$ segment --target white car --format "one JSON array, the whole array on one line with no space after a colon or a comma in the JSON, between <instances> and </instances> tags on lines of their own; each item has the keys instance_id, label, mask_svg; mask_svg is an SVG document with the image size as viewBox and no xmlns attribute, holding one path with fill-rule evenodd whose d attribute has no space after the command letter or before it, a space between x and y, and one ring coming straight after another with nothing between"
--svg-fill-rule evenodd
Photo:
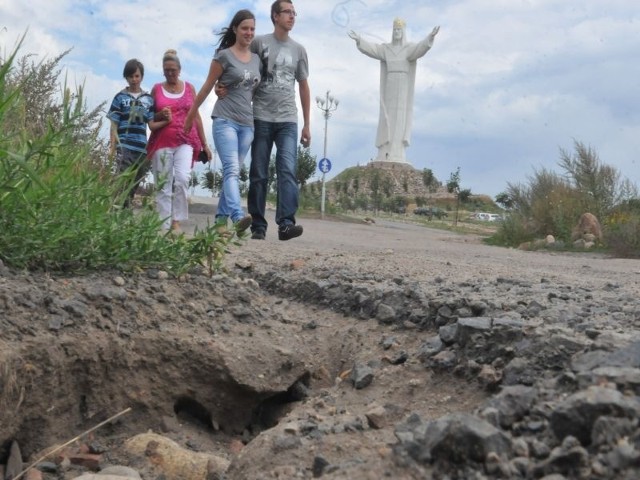
<instances>
[{"instance_id":1,"label":"white car","mask_svg":"<svg viewBox=\"0 0 640 480\"><path fill-rule=\"evenodd\" d=\"M498 214L480 212L475 214L474 217L477 220L491 222L502 221L502 216Z\"/></svg>"}]
</instances>

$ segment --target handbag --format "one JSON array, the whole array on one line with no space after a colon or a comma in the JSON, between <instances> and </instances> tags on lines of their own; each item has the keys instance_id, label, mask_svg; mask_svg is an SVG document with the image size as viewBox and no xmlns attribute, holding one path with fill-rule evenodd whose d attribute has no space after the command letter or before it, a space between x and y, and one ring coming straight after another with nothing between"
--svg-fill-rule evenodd
<instances>
[{"instance_id":1,"label":"handbag","mask_svg":"<svg viewBox=\"0 0 640 480\"><path fill-rule=\"evenodd\" d=\"M197 160L202 163L205 164L209 162L209 159L207 154L205 150L201 150L198 155Z\"/></svg>"}]
</instances>

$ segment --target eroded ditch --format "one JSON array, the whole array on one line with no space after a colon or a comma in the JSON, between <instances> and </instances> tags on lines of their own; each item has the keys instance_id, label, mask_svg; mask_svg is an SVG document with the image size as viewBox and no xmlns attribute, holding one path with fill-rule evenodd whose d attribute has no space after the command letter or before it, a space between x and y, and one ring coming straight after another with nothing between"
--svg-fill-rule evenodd
<instances>
[{"instance_id":1,"label":"eroded ditch","mask_svg":"<svg viewBox=\"0 0 640 480\"><path fill-rule=\"evenodd\" d=\"M132 413L99 431L92 441L105 444L104 461L133 464L145 478L157 478L157 467L132 458L122 446L127 438L150 429L171 438L188 451L213 453L230 461L225 478L369 478L381 475L409 478L536 478L556 472L570 478L634 478L640 464L638 422L640 347L633 335L620 335L610 327L609 303L591 291L542 282L538 285L502 278L490 279L483 285L435 280L429 285L342 273L312 277L293 272L264 275L254 271L212 278L194 275L188 281L162 280L152 273L131 277L112 275L64 278L20 274L3 269L0 286L1 463L7 459L12 441L19 441L25 461L94 425L123 408L132 407ZM638 303L622 294L610 301L621 309L615 325L638 326ZM71 478L80 471L57 471L46 478Z\"/></svg>"}]
</instances>

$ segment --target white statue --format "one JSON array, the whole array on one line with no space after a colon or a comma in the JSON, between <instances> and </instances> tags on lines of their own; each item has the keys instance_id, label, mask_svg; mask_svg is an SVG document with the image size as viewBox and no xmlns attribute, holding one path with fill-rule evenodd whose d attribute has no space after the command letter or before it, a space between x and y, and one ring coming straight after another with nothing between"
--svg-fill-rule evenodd
<instances>
[{"instance_id":1,"label":"white statue","mask_svg":"<svg viewBox=\"0 0 640 480\"><path fill-rule=\"evenodd\" d=\"M432 46L436 35L439 30L439 26L435 27L425 39L417 43L407 43L405 33L405 21L396 18L393 23L392 43L375 44L367 41L353 31L349 31L349 36L354 39L359 50L366 55L381 61L380 86L380 109L376 143L378 150L377 161L408 163L405 156L405 148L410 144L416 65L417 59L425 55Z\"/></svg>"}]
</instances>

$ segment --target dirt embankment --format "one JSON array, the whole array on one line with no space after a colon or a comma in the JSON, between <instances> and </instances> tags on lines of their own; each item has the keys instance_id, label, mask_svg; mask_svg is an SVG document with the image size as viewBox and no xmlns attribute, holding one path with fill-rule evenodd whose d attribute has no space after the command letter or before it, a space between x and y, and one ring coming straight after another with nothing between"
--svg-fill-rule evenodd
<instances>
[{"instance_id":1,"label":"dirt embankment","mask_svg":"<svg viewBox=\"0 0 640 480\"><path fill-rule=\"evenodd\" d=\"M83 440L99 457L94 470L110 464L127 464L143 478L172 478L166 453L160 462L155 439L139 452L126 440L150 430L176 442L176 448L218 459L208 478L539 478L554 474L569 478L637 478L640 457L638 421L640 347L638 342L640 262L587 255L523 252L483 246L478 238L388 222L369 225L303 219L304 236L289 242L279 242L273 227L264 241L250 241L228 253L226 273L212 278L195 274L176 281L157 271L131 276L116 273L67 278L25 274L0 267L0 463L8 458L12 440L19 442L25 462L130 406L133 411ZM90 467L61 462L45 478L76 478ZM194 209L193 224L205 221L207 208Z\"/></svg>"}]
</instances>

